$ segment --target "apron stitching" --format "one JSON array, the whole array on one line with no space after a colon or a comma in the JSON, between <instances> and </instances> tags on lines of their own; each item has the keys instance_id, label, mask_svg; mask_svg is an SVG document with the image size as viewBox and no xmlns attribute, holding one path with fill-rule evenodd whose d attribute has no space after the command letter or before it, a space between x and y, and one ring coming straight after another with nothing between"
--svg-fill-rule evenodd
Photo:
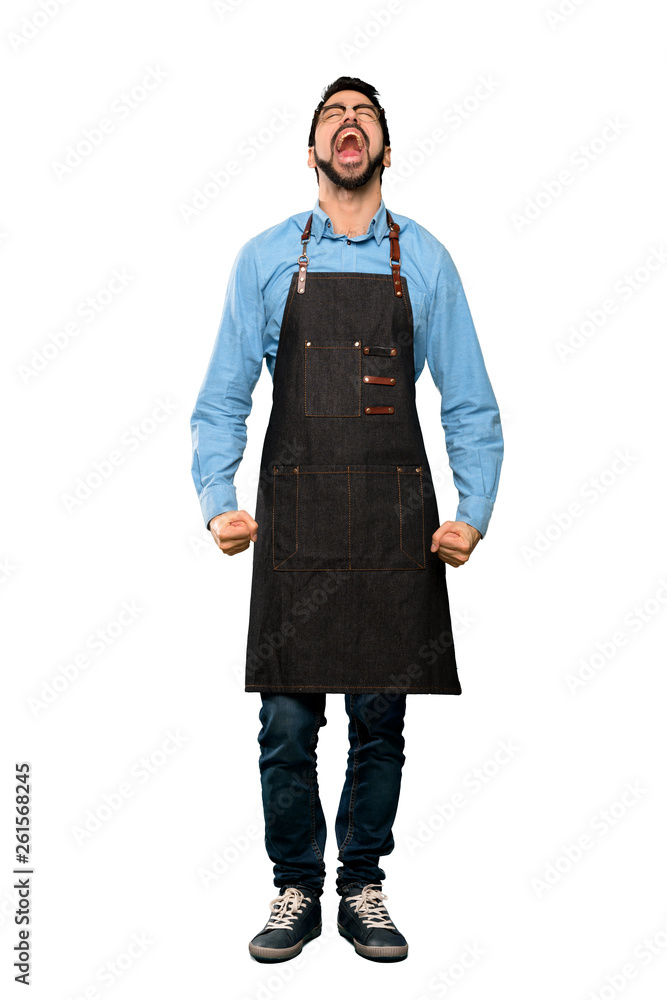
<instances>
[{"instance_id":1,"label":"apron stitching","mask_svg":"<svg viewBox=\"0 0 667 1000\"><path fill-rule=\"evenodd\" d=\"M424 564L420 563L412 556L405 550L401 547L401 551L406 555L406 557L412 560L418 568L423 569L424 567L425 569Z\"/></svg>"},{"instance_id":2,"label":"apron stitching","mask_svg":"<svg viewBox=\"0 0 667 1000\"><path fill-rule=\"evenodd\" d=\"M345 280L373 280L388 281L393 283L393 279L391 275L378 274L380 275L346 275ZM337 280L342 272L332 275L328 275L315 272L309 275L309 280L317 279L322 280ZM406 296L406 289L401 275L401 285L403 293L402 300L405 312L408 317L408 304ZM291 295L288 309L291 308L293 294Z\"/></svg>"},{"instance_id":3,"label":"apron stitching","mask_svg":"<svg viewBox=\"0 0 667 1000\"><path fill-rule=\"evenodd\" d=\"M402 508L401 495L400 472L397 466L396 472L398 489L399 509L399 546L403 552L402 537Z\"/></svg>"},{"instance_id":4,"label":"apron stitching","mask_svg":"<svg viewBox=\"0 0 667 1000\"><path fill-rule=\"evenodd\" d=\"M362 373L361 362L361 350L358 351L359 361L359 370L358 374L359 378L359 394L358 411L353 414L341 414L337 413L331 414L317 414L309 413L307 408L308 404L307 397L307 359L308 353L307 349L308 339L304 343L304 415L308 417L326 416L341 417L356 417L361 415L361 377ZM333 349L355 350L343 344L339 345L317 345L316 349L320 350Z\"/></svg>"},{"instance_id":5,"label":"apron stitching","mask_svg":"<svg viewBox=\"0 0 667 1000\"><path fill-rule=\"evenodd\" d=\"M378 475L382 474L393 475L395 470L389 471L389 468L385 471L381 469L356 469L350 470L348 465L348 470L353 474L369 474ZM342 470L325 470L310 472L306 469L298 474L303 475L311 474L316 475L331 474L338 475L343 474ZM289 475L292 473L275 473L278 475ZM390 465L391 463L386 462L385 465Z\"/></svg>"},{"instance_id":6,"label":"apron stitching","mask_svg":"<svg viewBox=\"0 0 667 1000\"><path fill-rule=\"evenodd\" d=\"M351 498L350 475L350 470L348 465L347 473L348 479L348 568L352 570L351 563Z\"/></svg>"},{"instance_id":7,"label":"apron stitching","mask_svg":"<svg viewBox=\"0 0 667 1000\"><path fill-rule=\"evenodd\" d=\"M424 564L426 560L425 553L425 538L424 509L423 484L422 472L420 467L420 490L422 502L422 557Z\"/></svg>"},{"instance_id":8,"label":"apron stitching","mask_svg":"<svg viewBox=\"0 0 667 1000\"><path fill-rule=\"evenodd\" d=\"M296 531L296 548L292 553L278 564L275 561L275 499L276 475L276 471L274 468L273 489L273 512L272 516L273 524L273 556L274 570L283 565L286 561L294 556L298 550L298 511L299 489L299 476L297 472L296 480L296 513L295 517Z\"/></svg>"},{"instance_id":9,"label":"apron stitching","mask_svg":"<svg viewBox=\"0 0 667 1000\"><path fill-rule=\"evenodd\" d=\"M401 494L400 473L397 468L398 489L399 499L399 543L401 551L420 568L424 568L424 564L419 562L403 548L402 541L402 509ZM424 523L423 500L423 492L421 497L422 501L422 546L423 550L422 554L424 559ZM421 472L420 474L420 482L421 480Z\"/></svg>"},{"instance_id":10,"label":"apron stitching","mask_svg":"<svg viewBox=\"0 0 667 1000\"><path fill-rule=\"evenodd\" d=\"M315 272L311 272L308 278L313 278L323 280L335 280L345 273L345 280L351 279L362 280L369 280L392 281L391 275L380 274L374 275L353 274L349 275L344 272L338 272L332 275Z\"/></svg>"},{"instance_id":11,"label":"apron stitching","mask_svg":"<svg viewBox=\"0 0 667 1000\"><path fill-rule=\"evenodd\" d=\"M396 571L407 570L412 571L412 567L360 567L356 568L351 566L351 491L350 474L382 474L393 475L393 472L375 472L371 473L367 470L350 470L349 464L347 468L348 486L348 568L309 568L298 570L289 570L289 572L335 572L360 571ZM277 475L281 474L274 467L272 524L273 532L273 567L276 571L298 552L299 477L301 473L297 471L296 482L296 549L276 565L275 558L275 494ZM400 476L397 470L399 497L399 546L402 552L420 569L424 569L426 565L413 558L402 546L402 515L400 485ZM422 546L424 559L424 532L423 489L421 493L422 503ZM339 475L343 473L330 470L325 470L309 474L318 475L328 474ZM420 471L420 489L423 475ZM304 475L309 473L304 471Z\"/></svg>"},{"instance_id":12,"label":"apron stitching","mask_svg":"<svg viewBox=\"0 0 667 1000\"><path fill-rule=\"evenodd\" d=\"M350 685L346 685L344 689L341 687L333 688L328 685L315 684L307 683L293 685L279 684L281 685L260 684L249 684L245 686L247 690L253 689L265 690L271 692L279 692L285 689L300 689L307 686L309 688L326 688L326 691L332 693L348 693L351 691L359 691L363 693L377 693L377 687ZM427 686L428 687L419 687L411 686L405 693L409 693L415 691L424 691L428 692L435 691L452 692L459 693L458 688L450 685L444 688Z\"/></svg>"}]
</instances>

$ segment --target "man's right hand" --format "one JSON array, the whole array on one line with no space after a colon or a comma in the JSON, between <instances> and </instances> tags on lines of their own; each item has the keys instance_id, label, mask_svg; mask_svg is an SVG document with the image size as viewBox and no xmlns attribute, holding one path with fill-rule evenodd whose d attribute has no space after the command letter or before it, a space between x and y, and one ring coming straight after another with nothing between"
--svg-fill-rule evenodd
<instances>
[{"instance_id":1,"label":"man's right hand","mask_svg":"<svg viewBox=\"0 0 667 1000\"><path fill-rule=\"evenodd\" d=\"M240 511L228 511L220 514L211 519L209 527L215 541L219 548L226 554L231 555L236 554L248 548L250 540L256 543L258 524L244 509Z\"/></svg>"}]
</instances>

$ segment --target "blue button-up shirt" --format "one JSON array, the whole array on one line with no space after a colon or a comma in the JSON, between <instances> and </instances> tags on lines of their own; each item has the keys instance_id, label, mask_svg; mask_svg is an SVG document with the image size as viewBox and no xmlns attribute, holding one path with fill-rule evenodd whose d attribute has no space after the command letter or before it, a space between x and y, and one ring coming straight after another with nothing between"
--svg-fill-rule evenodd
<instances>
[{"instance_id":1,"label":"blue button-up shirt","mask_svg":"<svg viewBox=\"0 0 667 1000\"><path fill-rule=\"evenodd\" d=\"M289 287L301 249L300 237L310 212L295 214L253 237L241 247L232 266L217 336L191 419L193 450L192 474L206 525L219 513L238 509L233 479L245 449L252 393L261 373L263 357L273 379L281 323ZM441 418L448 456L459 498L455 520L464 521L486 534L497 492L504 447L498 406L492 389L460 277L447 249L428 231L410 218L391 212L400 227L401 271L407 278L414 322L414 355L415 381L426 363L441 394ZM383 199L365 234L350 238L333 232L333 224L316 199L308 248L311 268L316 271L390 273L389 233Z\"/></svg>"}]
</instances>

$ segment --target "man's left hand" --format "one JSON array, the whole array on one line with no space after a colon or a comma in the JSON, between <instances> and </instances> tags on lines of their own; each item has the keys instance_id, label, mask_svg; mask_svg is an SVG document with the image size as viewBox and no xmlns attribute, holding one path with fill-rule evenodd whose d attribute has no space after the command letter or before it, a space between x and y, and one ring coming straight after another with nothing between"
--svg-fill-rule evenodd
<instances>
[{"instance_id":1,"label":"man's left hand","mask_svg":"<svg viewBox=\"0 0 667 1000\"><path fill-rule=\"evenodd\" d=\"M467 562L471 553L482 536L478 529L465 522L455 521L445 521L432 536L431 552L437 550L438 557L447 564L452 566L457 567Z\"/></svg>"}]
</instances>

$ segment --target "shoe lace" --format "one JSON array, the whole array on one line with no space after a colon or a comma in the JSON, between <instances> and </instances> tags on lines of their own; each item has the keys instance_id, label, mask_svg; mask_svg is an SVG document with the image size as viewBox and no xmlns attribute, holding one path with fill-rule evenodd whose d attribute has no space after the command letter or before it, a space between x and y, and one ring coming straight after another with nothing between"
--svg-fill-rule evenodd
<instances>
[{"instance_id":1,"label":"shoe lace","mask_svg":"<svg viewBox=\"0 0 667 1000\"><path fill-rule=\"evenodd\" d=\"M272 913L267 925L273 928L284 928L291 929L292 923L306 905L306 901L311 902L311 897L305 897L301 891L294 887L287 887L283 894L273 899L270 904Z\"/></svg>"},{"instance_id":2,"label":"shoe lace","mask_svg":"<svg viewBox=\"0 0 667 1000\"><path fill-rule=\"evenodd\" d=\"M388 898L381 890L370 884L362 888L361 893L346 898L366 925L372 928L382 927L396 929L390 917L382 900Z\"/></svg>"}]
</instances>

